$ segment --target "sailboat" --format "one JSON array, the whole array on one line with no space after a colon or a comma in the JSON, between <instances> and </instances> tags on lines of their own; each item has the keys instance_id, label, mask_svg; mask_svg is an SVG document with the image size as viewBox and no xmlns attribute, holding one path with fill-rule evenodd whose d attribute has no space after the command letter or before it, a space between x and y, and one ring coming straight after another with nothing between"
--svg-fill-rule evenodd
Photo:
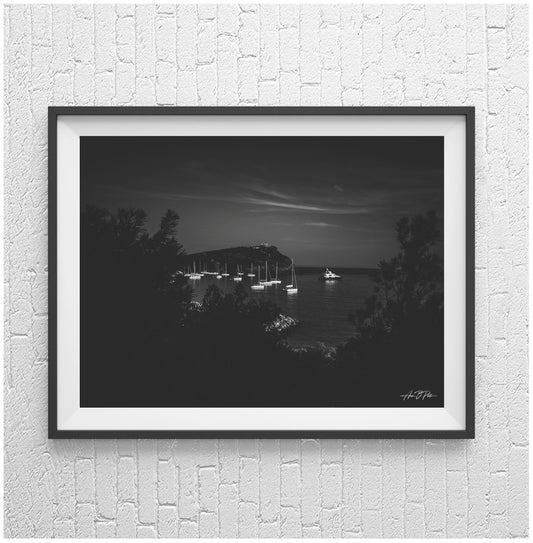
<instances>
[{"instance_id":1,"label":"sailboat","mask_svg":"<svg viewBox=\"0 0 533 543\"><path fill-rule=\"evenodd\" d=\"M240 270L239 264L237 264L237 275L232 278L234 282L235 281L242 281L242 277L243 273Z\"/></svg>"},{"instance_id":2,"label":"sailboat","mask_svg":"<svg viewBox=\"0 0 533 543\"><path fill-rule=\"evenodd\" d=\"M268 271L268 263L269 262L265 261L265 280L261 281L262 284L266 286L270 286L272 285L272 281L268 279L269 272Z\"/></svg>"},{"instance_id":3,"label":"sailboat","mask_svg":"<svg viewBox=\"0 0 533 543\"><path fill-rule=\"evenodd\" d=\"M260 281L260 266L258 266L258 282L254 284L251 285L251 289L254 290L264 290L265 288L264 284Z\"/></svg>"},{"instance_id":4,"label":"sailboat","mask_svg":"<svg viewBox=\"0 0 533 543\"><path fill-rule=\"evenodd\" d=\"M237 275L239 276L243 276L244 274L244 272L242 270L242 264L240 267L237 263Z\"/></svg>"},{"instance_id":5,"label":"sailboat","mask_svg":"<svg viewBox=\"0 0 533 543\"><path fill-rule=\"evenodd\" d=\"M251 263L251 269L250 273L247 274L247 276L252 278L256 276L255 275L253 272L253 263Z\"/></svg>"},{"instance_id":6,"label":"sailboat","mask_svg":"<svg viewBox=\"0 0 533 543\"><path fill-rule=\"evenodd\" d=\"M276 261L276 272L275 279L271 280L271 283L274 284L281 284L281 280L278 279L278 264Z\"/></svg>"},{"instance_id":7,"label":"sailboat","mask_svg":"<svg viewBox=\"0 0 533 543\"><path fill-rule=\"evenodd\" d=\"M291 274L292 282L284 287L284 290L288 293L297 293L298 291L297 283L293 260L291 258Z\"/></svg>"},{"instance_id":8,"label":"sailboat","mask_svg":"<svg viewBox=\"0 0 533 543\"><path fill-rule=\"evenodd\" d=\"M227 263L225 263L225 269L224 273L221 274L222 277L228 277L229 275L229 273L227 271Z\"/></svg>"},{"instance_id":9,"label":"sailboat","mask_svg":"<svg viewBox=\"0 0 533 543\"><path fill-rule=\"evenodd\" d=\"M191 273L189 278L192 280L196 280L201 279L202 275L201 274L196 272L195 262L193 262L193 273Z\"/></svg>"}]
</instances>

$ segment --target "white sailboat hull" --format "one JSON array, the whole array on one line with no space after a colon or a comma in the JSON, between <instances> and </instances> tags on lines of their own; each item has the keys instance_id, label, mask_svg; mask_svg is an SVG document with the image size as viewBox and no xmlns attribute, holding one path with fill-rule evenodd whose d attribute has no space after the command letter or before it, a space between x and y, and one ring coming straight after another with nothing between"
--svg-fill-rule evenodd
<instances>
[{"instance_id":1,"label":"white sailboat hull","mask_svg":"<svg viewBox=\"0 0 533 543\"><path fill-rule=\"evenodd\" d=\"M294 264L292 260L291 261L291 268L292 282L291 284L287 284L284 288L285 292L289 294L297 293L298 291L296 276L294 268Z\"/></svg>"}]
</instances>

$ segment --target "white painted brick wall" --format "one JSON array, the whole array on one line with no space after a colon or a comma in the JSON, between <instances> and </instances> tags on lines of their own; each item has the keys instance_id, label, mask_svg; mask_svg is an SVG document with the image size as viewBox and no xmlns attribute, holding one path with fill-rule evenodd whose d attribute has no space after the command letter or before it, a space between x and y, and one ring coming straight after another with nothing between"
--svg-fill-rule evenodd
<instances>
[{"instance_id":1,"label":"white painted brick wall","mask_svg":"<svg viewBox=\"0 0 533 543\"><path fill-rule=\"evenodd\" d=\"M439 5L244 6L142 5L12 5L5 7L6 319L5 396L5 534L12 537L213 537L217 536L494 537L526 536L528 527L527 448L527 239L528 35L526 6ZM183 441L50 441L46 439L47 225L46 105L476 105L477 111L476 291L477 435L476 441L278 441L193 440Z\"/></svg>"}]
</instances>

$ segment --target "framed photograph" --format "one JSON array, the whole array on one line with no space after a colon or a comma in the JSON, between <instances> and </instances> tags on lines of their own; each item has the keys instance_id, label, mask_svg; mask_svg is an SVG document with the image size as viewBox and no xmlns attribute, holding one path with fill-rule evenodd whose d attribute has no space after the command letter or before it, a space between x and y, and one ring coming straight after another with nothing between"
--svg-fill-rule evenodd
<instances>
[{"instance_id":1,"label":"framed photograph","mask_svg":"<svg viewBox=\"0 0 533 543\"><path fill-rule=\"evenodd\" d=\"M53 107L49 109L49 434L51 438L237 437L474 438L474 109L469 107L319 108Z\"/></svg>"}]
</instances>

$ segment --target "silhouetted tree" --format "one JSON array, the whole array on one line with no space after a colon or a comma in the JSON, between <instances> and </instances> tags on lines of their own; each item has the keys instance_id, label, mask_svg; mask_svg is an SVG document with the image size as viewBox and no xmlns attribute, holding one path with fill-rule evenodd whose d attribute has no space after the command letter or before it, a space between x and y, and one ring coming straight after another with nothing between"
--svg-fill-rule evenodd
<instances>
[{"instance_id":1,"label":"silhouetted tree","mask_svg":"<svg viewBox=\"0 0 533 543\"><path fill-rule=\"evenodd\" d=\"M175 238L179 217L174 211L168 211L161 220L159 229L151 236L146 227L146 213L140 209L120 209L115 214L94 206L87 206L81 214L82 247L81 251L82 305L82 370L88 389L98 390L98 395L103 401L112 402L118 387L135 382L134 375L138 377L137 382L144 385L161 369L153 364L162 360L161 354L168 351L168 342L173 343L189 307L192 291L185 278L177 273L185 251ZM152 365L152 373L147 369Z\"/></svg>"},{"instance_id":2,"label":"silhouetted tree","mask_svg":"<svg viewBox=\"0 0 533 543\"><path fill-rule=\"evenodd\" d=\"M394 396L412 389L430 389L437 394L441 392L443 365L443 273L442 260L435 248L440 239L439 222L434 212L400 220L396 228L400 250L397 256L388 261L380 262L373 295L367 299L365 308L352 319L356 327L355 337L339 349L338 357L351 386L362 387L360 393L379 394L381 401L385 393Z\"/></svg>"}]
</instances>

